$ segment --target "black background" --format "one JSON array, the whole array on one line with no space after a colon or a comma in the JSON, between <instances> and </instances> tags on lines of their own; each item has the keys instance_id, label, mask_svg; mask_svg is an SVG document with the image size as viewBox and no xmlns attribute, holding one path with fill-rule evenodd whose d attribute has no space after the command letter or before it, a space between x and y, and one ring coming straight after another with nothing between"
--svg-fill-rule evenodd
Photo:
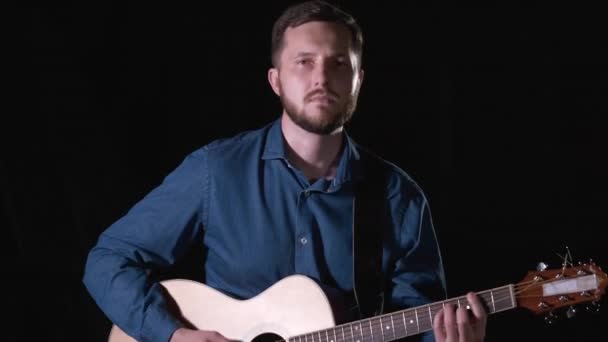
<instances>
[{"instance_id":1,"label":"black background","mask_svg":"<svg viewBox=\"0 0 608 342\"><path fill-rule=\"evenodd\" d=\"M86 254L102 231L163 179L188 153L214 139L257 128L279 116L280 105L266 81L271 24L289 2L150 4L127 2L70 3L24 7L15 12L17 49L8 49L18 75L8 92L17 105L5 111L1 128L3 153L0 161L1 215L4 249L5 312L9 315L6 339L23 341L31 339L104 341L111 325L87 294L81 282ZM450 296L462 295L469 290L483 290L519 281L541 261L558 268L568 245L575 262L592 259L605 268L608 262L606 223L607 213L606 151L606 38L601 21L591 18L592 8L581 17L572 12L559 16L549 14L548 7L526 3L443 5L432 2L375 3L339 2L357 18L365 33L364 65L365 75L358 110L348 128L352 137L403 168L420 183L429 197L445 263ZM560 341L587 340L602 333L600 324L608 318L605 311L595 316L584 315L549 326L526 310L513 310L489 317L487 341L509 341L518 338Z\"/></svg>"}]
</instances>

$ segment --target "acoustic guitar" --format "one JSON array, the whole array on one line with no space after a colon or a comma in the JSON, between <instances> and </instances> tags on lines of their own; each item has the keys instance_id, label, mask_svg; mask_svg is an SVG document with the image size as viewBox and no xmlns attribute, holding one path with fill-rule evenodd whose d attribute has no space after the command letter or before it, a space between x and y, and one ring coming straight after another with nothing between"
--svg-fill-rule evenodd
<instances>
[{"instance_id":1,"label":"acoustic guitar","mask_svg":"<svg viewBox=\"0 0 608 342\"><path fill-rule=\"evenodd\" d=\"M336 326L335 319L329 299L318 285L306 276L293 275L279 281L258 295L247 300L238 300L231 298L208 286L191 280L173 279L160 282L176 307L176 314L193 328L216 331L229 339L248 342L252 341L325 342L385 342L418 334L432 329L432 324L435 314L447 303L470 308L465 296L385 314ZM594 262L580 265L540 271L531 271L519 282L476 293L485 304L488 315L516 308L525 308L537 314L552 313L555 309L577 305L582 303L597 304L606 289L608 277ZM109 337L110 342L136 341L113 324Z\"/></svg>"}]
</instances>

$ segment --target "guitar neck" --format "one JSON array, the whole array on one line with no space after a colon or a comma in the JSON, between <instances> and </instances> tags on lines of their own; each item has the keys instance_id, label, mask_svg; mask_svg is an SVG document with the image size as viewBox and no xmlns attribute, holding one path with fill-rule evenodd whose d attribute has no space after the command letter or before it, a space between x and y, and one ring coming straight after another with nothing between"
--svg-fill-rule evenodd
<instances>
[{"instance_id":1,"label":"guitar neck","mask_svg":"<svg viewBox=\"0 0 608 342\"><path fill-rule=\"evenodd\" d=\"M469 304L465 295L443 301L433 303L352 322L344 324L331 328L289 338L289 342L381 342L390 341L432 330L433 317L448 303L461 307L467 307ZM488 314L492 314L517 307L512 284L476 293L484 303Z\"/></svg>"}]
</instances>

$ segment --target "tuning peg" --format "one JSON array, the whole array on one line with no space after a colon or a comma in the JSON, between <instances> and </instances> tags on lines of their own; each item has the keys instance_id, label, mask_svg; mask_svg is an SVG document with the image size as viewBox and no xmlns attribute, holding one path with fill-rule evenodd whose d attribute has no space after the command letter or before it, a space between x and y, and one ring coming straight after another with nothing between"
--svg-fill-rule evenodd
<instances>
[{"instance_id":1,"label":"tuning peg","mask_svg":"<svg viewBox=\"0 0 608 342\"><path fill-rule=\"evenodd\" d=\"M577 311L575 307L574 306L570 306L566 312L566 317L568 318L572 318L576 316Z\"/></svg>"},{"instance_id":2,"label":"tuning peg","mask_svg":"<svg viewBox=\"0 0 608 342\"><path fill-rule=\"evenodd\" d=\"M586 311L594 314L599 312L600 308L600 303L597 301L593 301L591 302L585 306Z\"/></svg>"},{"instance_id":3,"label":"tuning peg","mask_svg":"<svg viewBox=\"0 0 608 342\"><path fill-rule=\"evenodd\" d=\"M547 270L548 265L543 262L539 262L537 266L537 271L543 272L541 271L544 271L546 268Z\"/></svg>"},{"instance_id":4,"label":"tuning peg","mask_svg":"<svg viewBox=\"0 0 608 342\"><path fill-rule=\"evenodd\" d=\"M548 313L544 316L545 323L549 324L553 324L556 321L557 317L552 311Z\"/></svg>"}]
</instances>

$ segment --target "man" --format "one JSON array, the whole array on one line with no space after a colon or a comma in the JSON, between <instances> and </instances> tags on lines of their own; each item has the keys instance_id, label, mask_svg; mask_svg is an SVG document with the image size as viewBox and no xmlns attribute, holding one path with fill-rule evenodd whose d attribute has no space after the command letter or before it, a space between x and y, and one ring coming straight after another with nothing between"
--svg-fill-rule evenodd
<instances>
[{"instance_id":1,"label":"man","mask_svg":"<svg viewBox=\"0 0 608 342\"><path fill-rule=\"evenodd\" d=\"M112 321L127 333L142 341L228 341L220 332L190 330L169 312L159 285L148 278L147 267L165 267L173 264L194 244L202 244L205 250L204 271L206 284L239 299L251 298L288 275L303 274L346 296L353 291L353 199L357 182L377 182L382 189L385 212L379 212L377 232L382 238L382 273L390 278L384 292L384 312L445 299L444 275L427 200L415 182L396 166L385 161L378 162L387 173L386 179L373 179L363 165L369 153L358 146L344 131L344 125L353 115L364 74L361 67L362 37L360 29L351 16L327 3L315 1L292 6L274 23L272 44L272 67L267 74L271 88L280 98L283 108L281 118L263 128L213 142L189 155L162 183L102 234L87 261L84 282L95 300ZM470 311L448 305L434 317L433 333L423 335L428 340L451 341L482 341L485 333L486 314L477 297L469 292Z\"/></svg>"}]
</instances>

